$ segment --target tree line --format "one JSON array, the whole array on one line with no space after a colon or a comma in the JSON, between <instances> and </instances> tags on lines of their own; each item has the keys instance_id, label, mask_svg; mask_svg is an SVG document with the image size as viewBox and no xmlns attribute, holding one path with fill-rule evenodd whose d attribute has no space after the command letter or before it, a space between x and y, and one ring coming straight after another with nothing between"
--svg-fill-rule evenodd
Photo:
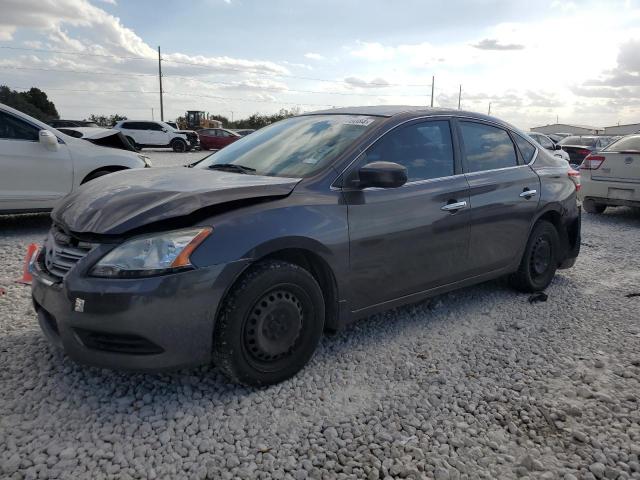
<instances>
[{"instance_id":1,"label":"tree line","mask_svg":"<svg viewBox=\"0 0 640 480\"><path fill-rule=\"evenodd\" d=\"M61 118L53 102L49 100L45 92L35 87L23 92L15 91L4 85L0 85L0 103L7 105L46 123ZM221 121L224 127L235 129L258 129L283 119L300 114L300 110L297 106L291 109L282 108L276 114L266 114L254 113L247 118L232 121L224 115L210 115L209 118ZM111 115L95 114L90 115L86 120L91 121L102 127L112 127L117 121L127 120L126 116L116 113Z\"/></svg>"}]
</instances>

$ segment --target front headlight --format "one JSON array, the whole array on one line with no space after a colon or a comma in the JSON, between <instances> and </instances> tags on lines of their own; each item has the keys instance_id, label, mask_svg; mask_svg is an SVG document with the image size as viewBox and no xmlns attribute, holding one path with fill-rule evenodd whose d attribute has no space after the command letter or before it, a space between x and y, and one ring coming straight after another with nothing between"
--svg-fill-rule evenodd
<instances>
[{"instance_id":1,"label":"front headlight","mask_svg":"<svg viewBox=\"0 0 640 480\"><path fill-rule=\"evenodd\" d=\"M149 276L183 270L191 267L190 256L195 249L213 230L209 227L201 227L174 231L134 238L117 247L106 255L90 271L91 276L106 277L138 277Z\"/></svg>"}]
</instances>

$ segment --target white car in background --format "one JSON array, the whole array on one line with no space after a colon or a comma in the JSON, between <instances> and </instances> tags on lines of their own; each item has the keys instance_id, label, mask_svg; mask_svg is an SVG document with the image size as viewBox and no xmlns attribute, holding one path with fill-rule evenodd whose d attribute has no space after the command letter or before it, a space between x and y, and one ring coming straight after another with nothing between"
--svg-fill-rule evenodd
<instances>
[{"instance_id":1,"label":"white car in background","mask_svg":"<svg viewBox=\"0 0 640 480\"><path fill-rule=\"evenodd\" d=\"M527 134L544 148L549 151L554 155L570 163L570 157L568 153L562 149L562 147L555 142L547 135L536 132L530 132Z\"/></svg>"},{"instance_id":2,"label":"white car in background","mask_svg":"<svg viewBox=\"0 0 640 480\"><path fill-rule=\"evenodd\" d=\"M178 130L166 123L159 121L147 121L125 120L116 123L113 128L122 132L137 149L148 148L162 148L167 147L171 148L176 152L185 152L190 150L199 146L199 139L198 135L195 131L187 130Z\"/></svg>"},{"instance_id":3,"label":"white car in background","mask_svg":"<svg viewBox=\"0 0 640 480\"><path fill-rule=\"evenodd\" d=\"M145 157L137 152L100 146L81 138L75 138L65 134L52 127L10 107L0 104L0 214L45 211L51 210L58 200L75 190L82 184L101 176L120 170L151 166Z\"/></svg>"}]
</instances>

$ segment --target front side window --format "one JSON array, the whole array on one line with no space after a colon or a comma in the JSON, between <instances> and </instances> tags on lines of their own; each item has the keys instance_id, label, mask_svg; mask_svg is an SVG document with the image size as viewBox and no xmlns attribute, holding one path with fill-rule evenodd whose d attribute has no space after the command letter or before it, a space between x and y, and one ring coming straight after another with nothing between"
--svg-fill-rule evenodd
<instances>
[{"instance_id":1,"label":"front side window","mask_svg":"<svg viewBox=\"0 0 640 480\"><path fill-rule=\"evenodd\" d=\"M511 167L517 166L517 159L515 147L507 132L501 128L479 123L462 121L460 124L462 137L463 149L466 160L466 169L468 173Z\"/></svg>"},{"instance_id":2,"label":"front side window","mask_svg":"<svg viewBox=\"0 0 640 480\"><path fill-rule=\"evenodd\" d=\"M448 120L429 121L396 128L385 135L366 151L362 164L378 161L394 162L406 167L409 182L450 176L454 174L453 148L450 128Z\"/></svg>"},{"instance_id":3,"label":"front side window","mask_svg":"<svg viewBox=\"0 0 640 480\"><path fill-rule=\"evenodd\" d=\"M39 129L15 117L4 112L0 112L0 139L20 140L35 141L39 141Z\"/></svg>"},{"instance_id":4,"label":"front side window","mask_svg":"<svg viewBox=\"0 0 640 480\"><path fill-rule=\"evenodd\" d=\"M232 164L258 175L289 177L297 178L310 176L329 164L378 122L378 117L360 115L326 114L328 115L311 115L294 117L280 121L259 130L234 142L195 165L201 169L216 168L215 165L228 166Z\"/></svg>"}]
</instances>

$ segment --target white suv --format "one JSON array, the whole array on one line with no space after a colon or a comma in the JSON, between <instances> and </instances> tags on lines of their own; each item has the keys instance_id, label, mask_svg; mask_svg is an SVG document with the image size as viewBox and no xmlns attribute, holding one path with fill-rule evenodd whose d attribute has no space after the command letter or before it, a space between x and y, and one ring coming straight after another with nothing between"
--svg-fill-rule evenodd
<instances>
[{"instance_id":1,"label":"white suv","mask_svg":"<svg viewBox=\"0 0 640 480\"><path fill-rule=\"evenodd\" d=\"M150 166L145 157L135 152L96 145L86 140L69 136L25 114L0 103L0 213L15 213L45 211L52 209L57 201L86 182L115 171Z\"/></svg>"},{"instance_id":2,"label":"white suv","mask_svg":"<svg viewBox=\"0 0 640 480\"><path fill-rule=\"evenodd\" d=\"M157 121L139 121L125 120L116 123L113 128L122 132L136 148L170 147L177 152L185 152L199 145L199 137L195 131L185 130L178 130L163 122Z\"/></svg>"}]
</instances>

